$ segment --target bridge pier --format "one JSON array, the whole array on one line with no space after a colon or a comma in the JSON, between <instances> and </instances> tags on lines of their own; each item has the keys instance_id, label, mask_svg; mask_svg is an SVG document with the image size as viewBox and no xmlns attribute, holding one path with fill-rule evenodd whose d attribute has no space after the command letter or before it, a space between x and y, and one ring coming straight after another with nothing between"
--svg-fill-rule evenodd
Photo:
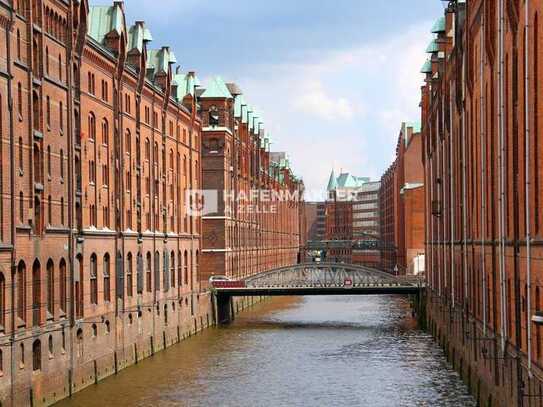
<instances>
[{"instance_id":1,"label":"bridge pier","mask_svg":"<svg viewBox=\"0 0 543 407\"><path fill-rule=\"evenodd\" d=\"M231 295L225 294L216 293L213 295L213 299L214 315L216 324L228 324L233 322L235 313L234 310L234 304Z\"/></svg>"}]
</instances>

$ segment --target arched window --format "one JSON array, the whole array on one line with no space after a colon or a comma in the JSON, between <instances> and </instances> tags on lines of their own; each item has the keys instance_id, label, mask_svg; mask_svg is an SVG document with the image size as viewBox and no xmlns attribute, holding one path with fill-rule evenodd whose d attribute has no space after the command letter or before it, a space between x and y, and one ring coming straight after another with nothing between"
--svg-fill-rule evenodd
<instances>
[{"instance_id":1,"label":"arched window","mask_svg":"<svg viewBox=\"0 0 543 407\"><path fill-rule=\"evenodd\" d=\"M60 81L62 81L63 76L62 73L62 58L60 53L58 56L58 76Z\"/></svg>"},{"instance_id":2,"label":"arched window","mask_svg":"<svg viewBox=\"0 0 543 407\"><path fill-rule=\"evenodd\" d=\"M0 322L1 328L5 328L6 303L6 287L4 274L0 272Z\"/></svg>"},{"instance_id":3,"label":"arched window","mask_svg":"<svg viewBox=\"0 0 543 407\"><path fill-rule=\"evenodd\" d=\"M106 302L110 302L111 300L110 273L110 257L108 253L107 252L104 256L103 263L103 279L104 301Z\"/></svg>"},{"instance_id":4,"label":"arched window","mask_svg":"<svg viewBox=\"0 0 543 407\"><path fill-rule=\"evenodd\" d=\"M20 60L21 60L21 36L20 31L21 30L17 29L17 42L16 46L17 50L17 59Z\"/></svg>"},{"instance_id":5,"label":"arched window","mask_svg":"<svg viewBox=\"0 0 543 407\"><path fill-rule=\"evenodd\" d=\"M51 174L51 148L49 144L47 147L47 169L48 175L50 178Z\"/></svg>"},{"instance_id":6,"label":"arched window","mask_svg":"<svg viewBox=\"0 0 543 407\"><path fill-rule=\"evenodd\" d=\"M19 196L19 220L21 224L24 224L25 223L24 204L24 196L22 191L20 191Z\"/></svg>"},{"instance_id":7,"label":"arched window","mask_svg":"<svg viewBox=\"0 0 543 407\"><path fill-rule=\"evenodd\" d=\"M150 143L148 138L146 138L145 143L145 159L149 161L150 159Z\"/></svg>"},{"instance_id":8,"label":"arched window","mask_svg":"<svg viewBox=\"0 0 543 407\"><path fill-rule=\"evenodd\" d=\"M84 268L83 257L81 254L77 254L74 266L75 274L75 282L74 286L75 296L75 310L76 318L79 319L83 318L84 309L83 304L84 295L83 294L83 284Z\"/></svg>"},{"instance_id":9,"label":"arched window","mask_svg":"<svg viewBox=\"0 0 543 407\"><path fill-rule=\"evenodd\" d=\"M46 266L47 272L47 312L52 316L50 317L54 317L54 305L55 301L54 294L54 264L52 259L49 259Z\"/></svg>"},{"instance_id":10,"label":"arched window","mask_svg":"<svg viewBox=\"0 0 543 407\"><path fill-rule=\"evenodd\" d=\"M127 153L129 157L129 160L131 157L132 150L131 141L131 133L129 129L127 129L125 135L125 148Z\"/></svg>"},{"instance_id":11,"label":"arched window","mask_svg":"<svg viewBox=\"0 0 543 407\"><path fill-rule=\"evenodd\" d=\"M66 302L67 302L66 287L66 262L62 257L59 264L59 306L62 311L65 312L67 311Z\"/></svg>"},{"instance_id":12,"label":"arched window","mask_svg":"<svg viewBox=\"0 0 543 407\"><path fill-rule=\"evenodd\" d=\"M109 125L107 119L104 118L102 122L102 144L107 145L105 146L109 145Z\"/></svg>"},{"instance_id":13,"label":"arched window","mask_svg":"<svg viewBox=\"0 0 543 407\"><path fill-rule=\"evenodd\" d=\"M45 52L45 60L46 70L46 74L49 75L49 51L48 47L46 47Z\"/></svg>"},{"instance_id":14,"label":"arched window","mask_svg":"<svg viewBox=\"0 0 543 407\"><path fill-rule=\"evenodd\" d=\"M146 258L146 288L147 292L152 292L152 266L151 253L147 251Z\"/></svg>"},{"instance_id":15,"label":"arched window","mask_svg":"<svg viewBox=\"0 0 543 407\"><path fill-rule=\"evenodd\" d=\"M33 326L39 326L41 322L41 267L39 261L36 259L34 262L32 269L32 300Z\"/></svg>"},{"instance_id":16,"label":"arched window","mask_svg":"<svg viewBox=\"0 0 543 407\"><path fill-rule=\"evenodd\" d=\"M183 273L182 266L182 255L180 250L178 253L178 255L177 276L178 282L177 282L179 287L182 287L182 277Z\"/></svg>"},{"instance_id":17,"label":"arched window","mask_svg":"<svg viewBox=\"0 0 543 407\"><path fill-rule=\"evenodd\" d=\"M171 287L175 287L176 280L175 277L175 255L174 251L171 251L170 258L170 271Z\"/></svg>"},{"instance_id":18,"label":"arched window","mask_svg":"<svg viewBox=\"0 0 543 407\"><path fill-rule=\"evenodd\" d=\"M48 348L50 356L53 356L54 351L53 346L53 339L52 335L49 335L48 340Z\"/></svg>"},{"instance_id":19,"label":"arched window","mask_svg":"<svg viewBox=\"0 0 543 407\"><path fill-rule=\"evenodd\" d=\"M76 335L77 345L77 356L80 358L84 357L83 356L83 332L81 328L80 327L77 331Z\"/></svg>"},{"instance_id":20,"label":"arched window","mask_svg":"<svg viewBox=\"0 0 543 407\"><path fill-rule=\"evenodd\" d=\"M64 178L64 153L62 149L60 151L60 155L59 159L60 163L60 176L63 180Z\"/></svg>"},{"instance_id":21,"label":"arched window","mask_svg":"<svg viewBox=\"0 0 543 407\"><path fill-rule=\"evenodd\" d=\"M38 339L33 342L32 350L33 356L33 370L36 371L41 370L41 341Z\"/></svg>"},{"instance_id":22,"label":"arched window","mask_svg":"<svg viewBox=\"0 0 543 407\"><path fill-rule=\"evenodd\" d=\"M144 268L143 261L143 257L141 252L138 252L137 257L136 265L137 279L136 286L137 284L137 293L140 294L143 292L143 285L144 287L143 278L143 266Z\"/></svg>"},{"instance_id":23,"label":"arched window","mask_svg":"<svg viewBox=\"0 0 543 407\"><path fill-rule=\"evenodd\" d=\"M188 284L189 283L189 279L188 262L188 253L185 249L183 261L184 267L184 284Z\"/></svg>"},{"instance_id":24,"label":"arched window","mask_svg":"<svg viewBox=\"0 0 543 407\"><path fill-rule=\"evenodd\" d=\"M90 298L91 304L98 304L98 295L97 272L97 256L93 253L90 258Z\"/></svg>"},{"instance_id":25,"label":"arched window","mask_svg":"<svg viewBox=\"0 0 543 407\"><path fill-rule=\"evenodd\" d=\"M61 197L60 205L60 209L61 217L60 216L61 221L61 225L63 225L65 224L64 213L64 197Z\"/></svg>"},{"instance_id":26,"label":"arched window","mask_svg":"<svg viewBox=\"0 0 543 407\"><path fill-rule=\"evenodd\" d=\"M155 291L159 291L160 289L160 255L158 251L155 252L154 260L155 264L154 265L154 273Z\"/></svg>"},{"instance_id":27,"label":"arched window","mask_svg":"<svg viewBox=\"0 0 543 407\"><path fill-rule=\"evenodd\" d=\"M96 122L95 117L93 113L90 113L88 119L88 125L89 139L93 141L95 141L96 135Z\"/></svg>"},{"instance_id":28,"label":"arched window","mask_svg":"<svg viewBox=\"0 0 543 407\"><path fill-rule=\"evenodd\" d=\"M35 130L39 130L41 129L40 122L41 117L40 116L41 111L40 106L40 101L39 96L37 92L33 92L33 120L34 128Z\"/></svg>"},{"instance_id":29,"label":"arched window","mask_svg":"<svg viewBox=\"0 0 543 407\"><path fill-rule=\"evenodd\" d=\"M126 276L127 292L127 296L132 298L133 294L133 261L131 252L129 252L127 256L127 267Z\"/></svg>"},{"instance_id":30,"label":"arched window","mask_svg":"<svg viewBox=\"0 0 543 407\"><path fill-rule=\"evenodd\" d=\"M23 111L22 92L22 85L19 81L18 85L17 94L17 100L18 112L20 119L21 121L23 116Z\"/></svg>"},{"instance_id":31,"label":"arched window","mask_svg":"<svg viewBox=\"0 0 543 407\"><path fill-rule=\"evenodd\" d=\"M48 197L48 203L47 201L48 209L48 224L51 225L53 224L52 215L52 198L50 194Z\"/></svg>"},{"instance_id":32,"label":"arched window","mask_svg":"<svg viewBox=\"0 0 543 407\"><path fill-rule=\"evenodd\" d=\"M41 157L40 150L38 144L35 143L34 146L33 150L34 172L34 178L35 182L42 183L43 183L42 177L41 164Z\"/></svg>"},{"instance_id":33,"label":"arched window","mask_svg":"<svg viewBox=\"0 0 543 407\"><path fill-rule=\"evenodd\" d=\"M18 145L19 151L19 167L21 174L23 170L24 157L23 152L23 141L22 137L19 137L19 141Z\"/></svg>"},{"instance_id":34,"label":"arched window","mask_svg":"<svg viewBox=\"0 0 543 407\"><path fill-rule=\"evenodd\" d=\"M50 96L47 96L46 99L46 122L48 129L50 128L51 124L51 105Z\"/></svg>"},{"instance_id":35,"label":"arched window","mask_svg":"<svg viewBox=\"0 0 543 407\"><path fill-rule=\"evenodd\" d=\"M42 231L41 207L41 203L39 197L35 195L34 204L34 220L35 226L34 230L35 234L40 235Z\"/></svg>"}]
</instances>

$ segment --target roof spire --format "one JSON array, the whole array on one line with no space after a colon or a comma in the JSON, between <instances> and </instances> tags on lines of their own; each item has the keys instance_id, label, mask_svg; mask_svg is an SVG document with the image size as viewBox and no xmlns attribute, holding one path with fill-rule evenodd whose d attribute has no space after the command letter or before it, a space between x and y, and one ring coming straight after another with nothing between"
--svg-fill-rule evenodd
<instances>
[{"instance_id":1,"label":"roof spire","mask_svg":"<svg viewBox=\"0 0 543 407\"><path fill-rule=\"evenodd\" d=\"M327 187L327 191L332 191L336 189L337 187L337 180L335 174L334 169L332 169L328 183Z\"/></svg>"}]
</instances>

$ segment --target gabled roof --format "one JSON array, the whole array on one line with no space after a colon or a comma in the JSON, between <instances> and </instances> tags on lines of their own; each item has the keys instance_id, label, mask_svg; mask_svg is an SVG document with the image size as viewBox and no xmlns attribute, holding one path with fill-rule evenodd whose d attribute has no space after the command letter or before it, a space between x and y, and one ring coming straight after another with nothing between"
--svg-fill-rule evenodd
<instances>
[{"instance_id":1,"label":"gabled roof","mask_svg":"<svg viewBox=\"0 0 543 407\"><path fill-rule=\"evenodd\" d=\"M446 21L444 16L443 16L437 20L434 24L431 31L433 33L440 33L445 32L446 28Z\"/></svg>"},{"instance_id":2,"label":"gabled roof","mask_svg":"<svg viewBox=\"0 0 543 407\"><path fill-rule=\"evenodd\" d=\"M245 101L243 95L239 94L241 95L239 95L235 97L234 108L234 116L237 118L241 118L242 116L243 111L242 106L245 105Z\"/></svg>"},{"instance_id":3,"label":"gabled roof","mask_svg":"<svg viewBox=\"0 0 543 407\"><path fill-rule=\"evenodd\" d=\"M119 4L115 4L111 6L90 6L89 13L88 35L102 45L107 34L114 32L119 35L123 32L124 24L123 12Z\"/></svg>"},{"instance_id":4,"label":"gabled roof","mask_svg":"<svg viewBox=\"0 0 543 407\"><path fill-rule=\"evenodd\" d=\"M422 67L420 72L425 74L430 73L432 73L432 64L430 60L427 60Z\"/></svg>"},{"instance_id":5,"label":"gabled roof","mask_svg":"<svg viewBox=\"0 0 543 407\"><path fill-rule=\"evenodd\" d=\"M225 99L233 98L225 83L221 77L217 76L212 78L204 92L201 96L201 98L227 98Z\"/></svg>"},{"instance_id":6,"label":"gabled roof","mask_svg":"<svg viewBox=\"0 0 543 407\"><path fill-rule=\"evenodd\" d=\"M327 191L332 191L336 189L337 187L337 182L334 170L332 170L328 183L327 187Z\"/></svg>"},{"instance_id":7,"label":"gabled roof","mask_svg":"<svg viewBox=\"0 0 543 407\"><path fill-rule=\"evenodd\" d=\"M195 96L198 80L193 71L188 73L177 73L173 76L172 81L172 86L175 87L174 90L175 91L173 96L179 101L183 100L184 97L190 94L190 95Z\"/></svg>"},{"instance_id":8,"label":"gabled roof","mask_svg":"<svg viewBox=\"0 0 543 407\"><path fill-rule=\"evenodd\" d=\"M152 41L152 37L150 31L145 27L144 22L138 21L128 30L128 51L136 49L140 52L144 51L143 50L144 44L146 42Z\"/></svg>"},{"instance_id":9,"label":"gabled roof","mask_svg":"<svg viewBox=\"0 0 543 407\"><path fill-rule=\"evenodd\" d=\"M431 41L426 49L426 53L434 53L439 52L439 45L438 45L436 40L435 39Z\"/></svg>"}]
</instances>

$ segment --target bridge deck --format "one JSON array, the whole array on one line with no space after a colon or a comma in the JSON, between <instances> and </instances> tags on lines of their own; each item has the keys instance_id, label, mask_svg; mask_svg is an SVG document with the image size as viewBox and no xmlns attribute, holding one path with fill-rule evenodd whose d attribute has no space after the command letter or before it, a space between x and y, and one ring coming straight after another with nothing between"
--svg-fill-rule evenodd
<instances>
[{"instance_id":1,"label":"bridge deck","mask_svg":"<svg viewBox=\"0 0 543 407\"><path fill-rule=\"evenodd\" d=\"M414 294L419 293L422 287L412 285L406 286L372 286L345 288L346 287L243 287L221 288L215 288L216 293L220 295L235 296L296 296L319 295L372 295L395 294Z\"/></svg>"}]
</instances>

